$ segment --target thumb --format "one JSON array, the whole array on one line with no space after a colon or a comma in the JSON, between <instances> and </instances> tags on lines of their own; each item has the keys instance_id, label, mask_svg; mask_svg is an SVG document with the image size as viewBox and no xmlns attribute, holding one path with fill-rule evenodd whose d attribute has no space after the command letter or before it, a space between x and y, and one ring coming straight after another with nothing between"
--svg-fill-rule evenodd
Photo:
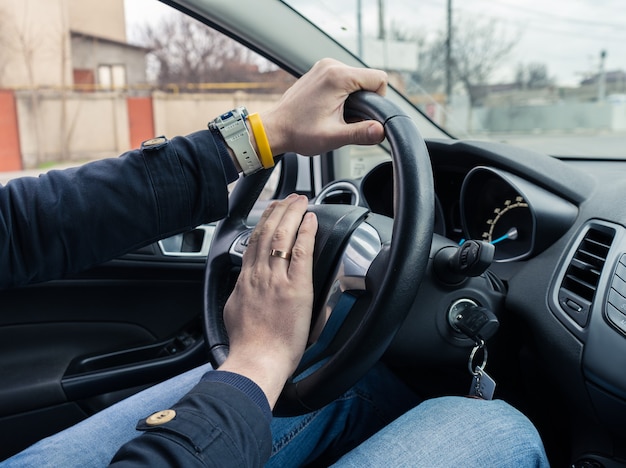
<instances>
[{"instance_id":1,"label":"thumb","mask_svg":"<svg viewBox=\"0 0 626 468\"><path fill-rule=\"evenodd\" d=\"M380 143L385 137L383 125L379 122L371 120L366 120L368 121L355 122L348 124L351 131L351 143L361 145L371 145Z\"/></svg>"}]
</instances>

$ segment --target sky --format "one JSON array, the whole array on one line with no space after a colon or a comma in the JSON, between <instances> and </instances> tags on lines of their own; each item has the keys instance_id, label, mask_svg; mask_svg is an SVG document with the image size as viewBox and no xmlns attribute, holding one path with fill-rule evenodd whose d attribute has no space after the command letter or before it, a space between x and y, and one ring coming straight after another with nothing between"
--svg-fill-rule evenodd
<instances>
[{"instance_id":1,"label":"sky","mask_svg":"<svg viewBox=\"0 0 626 468\"><path fill-rule=\"evenodd\" d=\"M576 85L586 75L597 73L601 63L600 52L605 50L604 68L608 71L626 68L626 0L452 0L453 20L464 18L474 21L490 21L496 25L500 34L518 39L510 55L497 72L492 81L512 81L517 64L546 63L549 75L560 85ZM361 1L363 30L365 35L376 35L379 13L378 5L382 1L384 22L388 30L391 26L431 38L446 25L447 0L290 0L291 4L308 14L325 20L318 22L323 27L340 36L354 35L356 30L356 4ZM170 9L154 0L126 0L127 20L131 26L139 22L156 21Z\"/></svg>"}]
</instances>

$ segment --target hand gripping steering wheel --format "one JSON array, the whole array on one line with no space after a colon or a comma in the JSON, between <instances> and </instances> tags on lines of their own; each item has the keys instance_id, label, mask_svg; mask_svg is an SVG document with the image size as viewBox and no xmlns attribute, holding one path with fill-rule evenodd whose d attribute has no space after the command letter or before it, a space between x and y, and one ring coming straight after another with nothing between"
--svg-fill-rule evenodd
<instances>
[{"instance_id":1,"label":"hand gripping steering wheel","mask_svg":"<svg viewBox=\"0 0 626 468\"><path fill-rule=\"evenodd\" d=\"M309 208L317 214L319 224L314 255L314 292L313 319L309 345L297 370L286 384L274 410L275 414L286 415L303 414L322 407L338 397L356 383L382 356L411 308L427 266L432 239L434 214L434 187L430 162L426 146L413 121L392 102L372 92L359 91L351 95L346 102L346 119L373 119L382 123L391 148L394 177L394 219L375 214L363 207L340 205L316 205ZM204 291L204 326L211 362L215 368L223 363L228 353L228 339L223 320L223 307L235 283L247 239L253 229L245 223L272 170L268 169L239 180L230 197L229 215L217 224L207 261Z\"/></svg>"}]
</instances>

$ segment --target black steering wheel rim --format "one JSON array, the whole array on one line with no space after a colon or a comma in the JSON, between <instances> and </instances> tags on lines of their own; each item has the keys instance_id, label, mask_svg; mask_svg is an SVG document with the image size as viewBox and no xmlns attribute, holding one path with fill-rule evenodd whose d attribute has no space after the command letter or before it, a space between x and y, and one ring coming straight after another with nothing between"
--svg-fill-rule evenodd
<instances>
[{"instance_id":1,"label":"black steering wheel rim","mask_svg":"<svg viewBox=\"0 0 626 468\"><path fill-rule=\"evenodd\" d=\"M275 408L275 414L291 415L304 413L320 408L334 400L358 381L382 356L411 308L427 266L433 232L434 214L434 186L429 156L425 143L412 120L398 107L390 101L374 93L362 91L351 95L346 102L345 119L373 119L382 123L391 149L394 175L394 219L389 221L391 227L371 268L369 282L376 285L354 304L354 313L359 317L339 344L335 343L314 370L288 381ZM240 180L229 198L229 214L216 227L207 261L204 294L204 330L209 349L209 358L214 367L219 367L228 356L228 337L223 323L222 310L237 273L237 262L233 261L245 247L241 242L233 244L234 239L242 240L251 229L245 222L272 171L266 170ZM361 207L341 207L321 205L314 208L321 226L330 213L331 230L344 227L352 232L362 223L369 223L373 215ZM317 233L314 271L327 255L320 255L319 240L323 233ZM316 274L314 282L315 297L318 304L321 285L320 275Z\"/></svg>"}]
</instances>

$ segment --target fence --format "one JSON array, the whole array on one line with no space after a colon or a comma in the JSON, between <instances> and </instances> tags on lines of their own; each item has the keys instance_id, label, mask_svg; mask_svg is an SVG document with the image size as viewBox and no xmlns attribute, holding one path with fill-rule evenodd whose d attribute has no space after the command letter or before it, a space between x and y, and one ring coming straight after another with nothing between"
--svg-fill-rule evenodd
<instances>
[{"instance_id":1,"label":"fence","mask_svg":"<svg viewBox=\"0 0 626 468\"><path fill-rule=\"evenodd\" d=\"M142 141L158 135L174 136L187 134L205 128L210 119L238 105L246 105L252 112L265 110L279 98L279 94L260 94L238 91L231 93L203 93L175 94L156 91L145 97L133 97L124 92L66 92L55 90L13 90L0 92L0 135L4 145L0 152L0 172L34 168L60 163L80 162L118 155L131 148L138 147Z\"/></svg>"},{"instance_id":2,"label":"fence","mask_svg":"<svg viewBox=\"0 0 626 468\"><path fill-rule=\"evenodd\" d=\"M227 110L244 104L252 111L263 111L276 102L280 94L264 94L240 90L224 93L195 92L187 93L155 91L132 93L126 90L85 92L40 89L36 90L0 90L0 138L3 143L0 149L0 172L44 167L59 163L78 163L104 157L116 156L131 148L138 147L142 141L158 135L168 136L183 135L205 128L209 120ZM626 103L565 102L545 105L492 106L472 109L471 113L466 105L458 104L449 109L445 125L456 127L455 134L527 133L536 131L573 132L583 128L589 131L626 131ZM431 110L426 106L425 111L437 121L441 118L435 105Z\"/></svg>"}]
</instances>

